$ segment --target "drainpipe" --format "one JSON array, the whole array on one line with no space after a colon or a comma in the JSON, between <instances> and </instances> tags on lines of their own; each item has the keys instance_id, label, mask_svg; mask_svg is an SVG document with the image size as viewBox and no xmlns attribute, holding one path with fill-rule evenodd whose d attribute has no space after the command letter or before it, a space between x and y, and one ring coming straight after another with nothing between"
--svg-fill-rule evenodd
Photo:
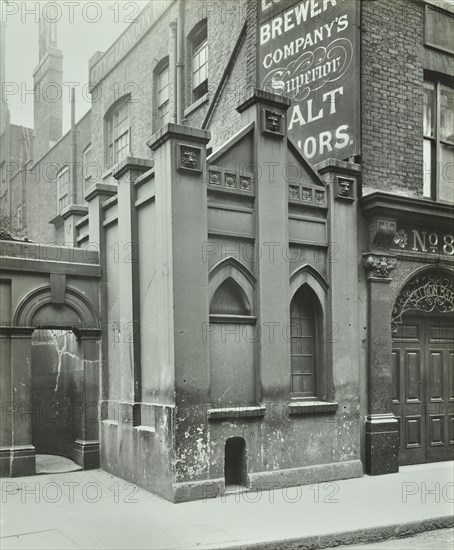
<instances>
[{"instance_id":1,"label":"drainpipe","mask_svg":"<svg viewBox=\"0 0 454 550\"><path fill-rule=\"evenodd\" d=\"M71 192L71 204L77 204L77 186L76 165L77 143L77 135L75 119L75 89L73 86L71 89L71 133L70 160Z\"/></svg>"},{"instance_id":2,"label":"drainpipe","mask_svg":"<svg viewBox=\"0 0 454 550\"><path fill-rule=\"evenodd\" d=\"M172 45L173 49L173 105L171 119L172 123L177 123L178 96L177 91L177 76L178 72L177 67L178 49L177 32L177 21L175 20L170 23Z\"/></svg>"},{"instance_id":3,"label":"drainpipe","mask_svg":"<svg viewBox=\"0 0 454 550\"><path fill-rule=\"evenodd\" d=\"M179 0L178 11L177 45L177 56L176 69L177 75L176 81L177 123L181 125L183 118L183 107L184 103L183 98L184 61L184 7L183 0Z\"/></svg>"}]
</instances>

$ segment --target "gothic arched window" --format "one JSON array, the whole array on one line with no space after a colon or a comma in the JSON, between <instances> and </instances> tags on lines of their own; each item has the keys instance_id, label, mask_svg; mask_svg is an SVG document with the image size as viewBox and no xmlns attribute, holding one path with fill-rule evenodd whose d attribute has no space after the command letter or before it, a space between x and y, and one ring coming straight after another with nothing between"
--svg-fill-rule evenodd
<instances>
[{"instance_id":1,"label":"gothic arched window","mask_svg":"<svg viewBox=\"0 0 454 550\"><path fill-rule=\"evenodd\" d=\"M306 284L302 286L296 293L292 300L290 309L291 335L291 391L293 395L308 398L317 398L317 363L319 359L318 345L319 341L319 329L320 309L316 297Z\"/></svg>"}]
</instances>

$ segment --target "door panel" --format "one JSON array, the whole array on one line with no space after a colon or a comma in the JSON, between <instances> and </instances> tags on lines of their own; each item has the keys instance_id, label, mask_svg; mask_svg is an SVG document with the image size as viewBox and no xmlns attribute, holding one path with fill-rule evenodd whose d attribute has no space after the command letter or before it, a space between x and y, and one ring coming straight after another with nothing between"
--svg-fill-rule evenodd
<instances>
[{"instance_id":1,"label":"door panel","mask_svg":"<svg viewBox=\"0 0 454 550\"><path fill-rule=\"evenodd\" d=\"M454 435L454 326L445 320L429 319L410 319L405 321L394 335L392 357L393 389L393 412L399 420L401 441L400 452L400 464L408 464L447 460L453 460Z\"/></svg>"},{"instance_id":2,"label":"door panel","mask_svg":"<svg viewBox=\"0 0 454 550\"><path fill-rule=\"evenodd\" d=\"M427 433L426 438L426 462L449 460L453 458L453 446L450 442L448 425L450 421L450 417L453 412L454 400L450 399L452 392L450 388L450 370L453 352L454 334L454 326L439 320L429 320L425 323L426 343L426 367L428 380L426 412Z\"/></svg>"}]
</instances>

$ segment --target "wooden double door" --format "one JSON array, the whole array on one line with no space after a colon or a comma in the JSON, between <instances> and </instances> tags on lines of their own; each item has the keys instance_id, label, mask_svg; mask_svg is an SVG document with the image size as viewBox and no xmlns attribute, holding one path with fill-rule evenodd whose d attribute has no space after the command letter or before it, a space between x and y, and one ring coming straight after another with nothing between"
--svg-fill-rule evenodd
<instances>
[{"instance_id":1,"label":"wooden double door","mask_svg":"<svg viewBox=\"0 0 454 550\"><path fill-rule=\"evenodd\" d=\"M400 465L449 460L454 459L454 324L452 316L448 318L407 317L394 335L392 357L393 381L393 412L399 420L400 430Z\"/></svg>"}]
</instances>

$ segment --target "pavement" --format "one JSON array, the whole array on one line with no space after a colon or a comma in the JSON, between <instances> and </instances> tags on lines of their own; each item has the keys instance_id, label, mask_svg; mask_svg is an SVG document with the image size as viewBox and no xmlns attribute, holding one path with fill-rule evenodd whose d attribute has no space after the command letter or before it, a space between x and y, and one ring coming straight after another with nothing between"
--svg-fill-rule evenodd
<instances>
[{"instance_id":1,"label":"pavement","mask_svg":"<svg viewBox=\"0 0 454 550\"><path fill-rule=\"evenodd\" d=\"M54 455L40 454L36 454L36 463L35 470L37 474L44 474L65 473L74 471L78 471L82 470L82 467L78 466L75 462L67 458L59 456Z\"/></svg>"},{"instance_id":2,"label":"pavement","mask_svg":"<svg viewBox=\"0 0 454 550\"><path fill-rule=\"evenodd\" d=\"M398 474L361 478L261 492L237 492L223 497L186 503L173 504L101 470L69 472L22 478L3 478L1 485L1 549L144 549L155 550L176 549L239 549L284 550L331 548L344 544L356 544L358 548L374 547L361 545L374 543L378 546L383 539L415 535L454 526L454 466L453 461L403 467Z\"/></svg>"},{"instance_id":3,"label":"pavement","mask_svg":"<svg viewBox=\"0 0 454 550\"><path fill-rule=\"evenodd\" d=\"M336 550L453 550L454 546L454 529L445 529L429 531L413 536L405 538L392 539L382 542L361 545L343 546L336 547Z\"/></svg>"}]
</instances>

